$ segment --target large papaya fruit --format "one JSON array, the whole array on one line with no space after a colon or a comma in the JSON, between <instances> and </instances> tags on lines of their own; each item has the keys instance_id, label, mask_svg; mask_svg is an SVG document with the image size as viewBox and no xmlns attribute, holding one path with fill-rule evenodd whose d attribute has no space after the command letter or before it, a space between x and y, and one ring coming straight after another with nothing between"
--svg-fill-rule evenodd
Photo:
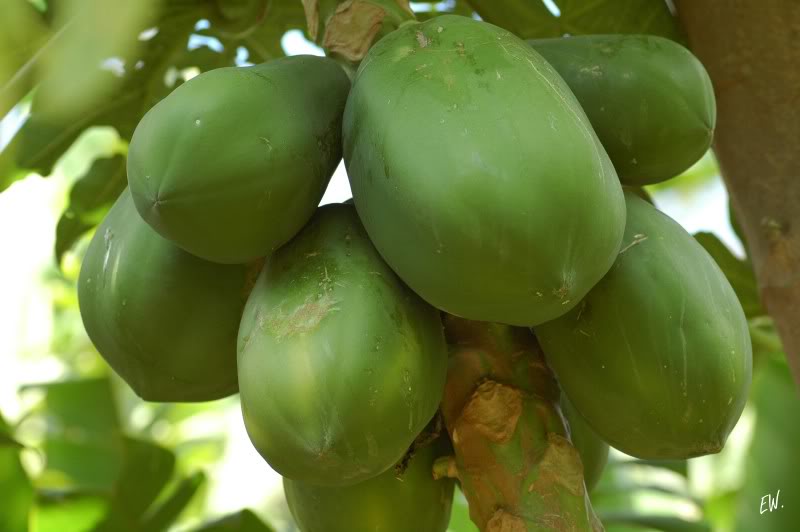
<instances>
[{"instance_id":1,"label":"large papaya fruit","mask_svg":"<svg viewBox=\"0 0 800 532\"><path fill-rule=\"evenodd\" d=\"M96 231L84 258L78 282L79 308L86 331L99 352L116 372L146 401L205 401L223 397L237 392L236 347L238 326L248 291L247 266L210 263L191 255L160 236L139 217L132 200L129 189L125 189Z\"/></svg>"},{"instance_id":2,"label":"large papaya fruit","mask_svg":"<svg viewBox=\"0 0 800 532\"><path fill-rule=\"evenodd\" d=\"M272 255L260 275L246 305L239 333L238 356L241 403L246 428L255 447L276 471L291 479L318 485L349 485L378 475L396 463L436 412L443 391L447 360L440 315L406 287L386 265L371 244L352 205L331 205L320 208L306 227L292 241Z\"/></svg>"},{"instance_id":3,"label":"large papaya fruit","mask_svg":"<svg viewBox=\"0 0 800 532\"><path fill-rule=\"evenodd\" d=\"M607 463L610 449L608 444L599 437L596 433L579 414L566 396L562 394L561 399L561 409L569 427L570 440L579 453L583 467L584 480L588 491L592 491L597 484Z\"/></svg>"},{"instance_id":4,"label":"large papaya fruit","mask_svg":"<svg viewBox=\"0 0 800 532\"><path fill-rule=\"evenodd\" d=\"M714 260L680 225L631 192L625 192L628 216L622 250L611 270L575 309L566 315L536 328L536 333L565 393L583 418L610 445L630 455L647 459L689 458L720 451L743 410L751 380L752 354L747 321L734 291Z\"/></svg>"},{"instance_id":5,"label":"large papaya fruit","mask_svg":"<svg viewBox=\"0 0 800 532\"><path fill-rule=\"evenodd\" d=\"M317 486L284 478L283 484L286 498L291 512L301 532L349 532L358 531L381 532L444 532L448 527L455 481L446 478L437 480L433 479L433 462L441 452L443 446L437 442L418 449L413 449L394 467L371 479L347 487L333 487Z\"/></svg>"},{"instance_id":6,"label":"large papaya fruit","mask_svg":"<svg viewBox=\"0 0 800 532\"><path fill-rule=\"evenodd\" d=\"M582 106L613 163L620 179L624 184L639 185L656 183L674 177L688 168L710 148L716 120L715 97L709 76L700 61L685 48L673 41L653 35L590 35L528 41L562 76Z\"/></svg>"},{"instance_id":7,"label":"large papaya fruit","mask_svg":"<svg viewBox=\"0 0 800 532\"><path fill-rule=\"evenodd\" d=\"M624 200L614 169L575 98L556 72L524 41L493 25L463 17L448 15L401 27L374 45L359 67L346 108L344 122L345 159L357 209L374 244L386 261L413 290L434 306L465 318L531 326L555 318L572 308L609 269L618 251L624 226Z\"/></svg>"},{"instance_id":8,"label":"large papaya fruit","mask_svg":"<svg viewBox=\"0 0 800 532\"><path fill-rule=\"evenodd\" d=\"M157 231L194 255L220 263L242 263L268 254L296 234L313 213L341 156L341 120L350 79L333 60L309 56L292 56L245 68L231 67L207 71L179 87L144 115L131 140L127 166L130 188L139 213Z\"/></svg>"}]
</instances>

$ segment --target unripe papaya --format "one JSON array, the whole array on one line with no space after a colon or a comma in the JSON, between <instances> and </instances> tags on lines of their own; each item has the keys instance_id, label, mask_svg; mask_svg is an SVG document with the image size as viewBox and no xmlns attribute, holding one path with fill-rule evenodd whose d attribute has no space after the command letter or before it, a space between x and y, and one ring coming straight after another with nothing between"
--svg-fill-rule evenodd
<instances>
[{"instance_id":1,"label":"unripe papaya","mask_svg":"<svg viewBox=\"0 0 800 532\"><path fill-rule=\"evenodd\" d=\"M429 445L417 450L392 468L374 478L346 487L331 487L317 486L284 478L283 484L288 505L301 532L349 532L358 531L381 532L444 532L448 527L455 481L446 478L437 480L433 479L433 464L440 447L435 445Z\"/></svg>"},{"instance_id":2,"label":"unripe papaya","mask_svg":"<svg viewBox=\"0 0 800 532\"><path fill-rule=\"evenodd\" d=\"M293 240L271 256L248 299L239 333L238 356L241 403L246 428L255 447L277 472L291 479L318 485L349 485L379 475L397 462L436 412L443 393L447 358L439 313L403 285L372 246L352 205L329 205L320 208L308 224Z\"/></svg>"},{"instance_id":3,"label":"unripe papaya","mask_svg":"<svg viewBox=\"0 0 800 532\"><path fill-rule=\"evenodd\" d=\"M609 450L609 445L599 437L575 409L563 393L561 399L561 409L569 427L570 440L579 453L583 467L584 480L588 491L592 491L599 481L608 460Z\"/></svg>"},{"instance_id":4,"label":"unripe papaya","mask_svg":"<svg viewBox=\"0 0 800 532\"><path fill-rule=\"evenodd\" d=\"M230 67L205 72L179 87L144 115L131 140L127 166L129 183L139 214L162 235L196 256L220 263L242 263L268 254L294 236L311 217L341 157L341 118L350 84L346 73L331 59L309 56L293 56L246 68Z\"/></svg>"},{"instance_id":5,"label":"unripe papaya","mask_svg":"<svg viewBox=\"0 0 800 532\"><path fill-rule=\"evenodd\" d=\"M96 231L84 258L78 282L79 308L86 331L99 352L115 371L145 400L162 402L206 401L220 398L237 392L236 346L239 321L247 297L248 283L246 266L215 264L195 257L160 236L139 217L127 188L118 199Z\"/></svg>"},{"instance_id":6,"label":"unripe papaya","mask_svg":"<svg viewBox=\"0 0 800 532\"><path fill-rule=\"evenodd\" d=\"M562 317L536 328L536 333L566 395L586 422L610 445L630 455L646 459L681 459L719 452L741 414L748 394L752 369L752 351L747 323L741 306L729 282L709 254L680 225L631 192L626 192L628 218L622 248L612 269L574 310Z\"/></svg>"},{"instance_id":7,"label":"unripe papaya","mask_svg":"<svg viewBox=\"0 0 800 532\"><path fill-rule=\"evenodd\" d=\"M674 41L653 35L588 35L565 38L553 38L528 41L562 76L582 106L613 163L620 179L624 184L635 185L651 184L675 177L701 158L710 147L716 122L716 108L713 88L709 76L700 61L688 50Z\"/></svg>"},{"instance_id":8,"label":"unripe papaya","mask_svg":"<svg viewBox=\"0 0 800 532\"><path fill-rule=\"evenodd\" d=\"M414 291L437 308L469 319L530 326L552 319L570 310L606 272L617 255L624 227L624 203L619 179L583 111L565 83L538 53L512 34L493 25L460 16L448 15L401 27L374 45L359 67L345 111L344 126L345 159L357 209L373 243L387 262Z\"/></svg>"}]
</instances>

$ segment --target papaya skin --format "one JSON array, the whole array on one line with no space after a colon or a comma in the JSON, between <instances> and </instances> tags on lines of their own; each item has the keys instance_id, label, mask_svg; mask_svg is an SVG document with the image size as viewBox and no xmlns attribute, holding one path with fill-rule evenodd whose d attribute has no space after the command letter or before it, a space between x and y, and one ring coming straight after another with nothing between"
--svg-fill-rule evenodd
<instances>
[{"instance_id":1,"label":"papaya skin","mask_svg":"<svg viewBox=\"0 0 800 532\"><path fill-rule=\"evenodd\" d=\"M215 264L190 255L159 235L139 217L129 192L126 188L96 231L84 258L78 282L79 307L85 329L100 354L140 397L148 401L175 402L209 401L231 395L237 391L236 346L239 320L249 291L247 266Z\"/></svg>"},{"instance_id":2,"label":"papaya skin","mask_svg":"<svg viewBox=\"0 0 800 532\"><path fill-rule=\"evenodd\" d=\"M350 84L346 73L331 59L308 56L292 56L249 67L230 67L208 71L184 83L150 110L138 124L131 141L127 166L129 183L139 214L160 234L196 256L219 263L243 263L271 253L297 233L314 212L341 157L341 118Z\"/></svg>"},{"instance_id":3,"label":"papaya skin","mask_svg":"<svg viewBox=\"0 0 800 532\"><path fill-rule=\"evenodd\" d=\"M626 192L628 219L623 246L615 265L573 312L534 329L564 392L582 417L601 438L625 453L642 459L683 459L719 452L739 418L748 395L752 371L752 351L747 322L735 292L713 259L680 225L631 192Z\"/></svg>"},{"instance_id":4,"label":"papaya skin","mask_svg":"<svg viewBox=\"0 0 800 532\"><path fill-rule=\"evenodd\" d=\"M271 256L260 275L245 308L239 332L238 355L240 396L244 421L252 443L270 465L284 477L311 484L330 486L350 485L377 476L396 463L435 414L443 393L447 356L439 314L406 287L386 265L371 244L352 206L338 204L321 207L301 233Z\"/></svg>"},{"instance_id":5,"label":"papaya skin","mask_svg":"<svg viewBox=\"0 0 800 532\"><path fill-rule=\"evenodd\" d=\"M716 104L711 80L702 64L690 51L672 40L650 35L591 35L565 38L529 40L529 44L551 64L566 82L582 106L613 163L620 180L627 185L654 184L677 176L701 158L710 147L716 122Z\"/></svg>"},{"instance_id":6,"label":"papaya skin","mask_svg":"<svg viewBox=\"0 0 800 532\"><path fill-rule=\"evenodd\" d=\"M284 491L291 512L301 532L346 532L359 531L382 532L443 532L448 528L454 488L454 480L433 478L433 462L440 454L441 446L430 444L422 448L411 452L406 463L406 458L397 465L376 477L354 485L345 487L330 487L316 486L283 478Z\"/></svg>"},{"instance_id":7,"label":"papaya skin","mask_svg":"<svg viewBox=\"0 0 800 532\"><path fill-rule=\"evenodd\" d=\"M526 43L499 27L464 17L448 15L401 27L374 45L359 67L345 111L344 128L345 160L356 206L372 241L386 261L414 291L436 308L469 319L530 326L552 319L570 310L609 269L619 248L624 225L624 204L621 187L612 166L577 101L555 71Z\"/></svg>"}]
</instances>

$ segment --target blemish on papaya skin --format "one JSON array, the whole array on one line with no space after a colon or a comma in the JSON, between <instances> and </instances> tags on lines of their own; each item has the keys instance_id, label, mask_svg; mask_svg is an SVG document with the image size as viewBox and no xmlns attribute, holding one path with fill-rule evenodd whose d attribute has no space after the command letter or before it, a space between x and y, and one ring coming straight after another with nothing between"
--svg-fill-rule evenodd
<instances>
[{"instance_id":1,"label":"blemish on papaya skin","mask_svg":"<svg viewBox=\"0 0 800 532\"><path fill-rule=\"evenodd\" d=\"M271 316L265 318L257 325L272 334L275 340L279 342L285 338L309 332L317 328L322 321L332 313L341 310L338 306L339 301L334 298L326 291L323 296L315 300L310 297L286 316L279 307Z\"/></svg>"},{"instance_id":2,"label":"blemish on papaya skin","mask_svg":"<svg viewBox=\"0 0 800 532\"><path fill-rule=\"evenodd\" d=\"M461 414L461 421L473 427L487 439L496 443L503 443L509 441L513 436L523 409L523 400L521 391L515 388L488 380L480 384L475 391Z\"/></svg>"},{"instance_id":3,"label":"blemish on papaya skin","mask_svg":"<svg viewBox=\"0 0 800 532\"><path fill-rule=\"evenodd\" d=\"M428 38L425 36L423 32L419 31L417 31L415 35L418 43L421 48L423 48L427 47L430 42Z\"/></svg>"}]
</instances>

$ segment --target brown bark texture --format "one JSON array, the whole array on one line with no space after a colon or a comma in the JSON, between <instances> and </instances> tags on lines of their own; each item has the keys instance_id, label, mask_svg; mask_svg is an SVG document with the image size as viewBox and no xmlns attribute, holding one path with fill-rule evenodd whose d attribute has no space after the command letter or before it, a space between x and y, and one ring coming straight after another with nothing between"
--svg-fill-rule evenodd
<instances>
[{"instance_id":1,"label":"brown bark texture","mask_svg":"<svg viewBox=\"0 0 800 532\"><path fill-rule=\"evenodd\" d=\"M739 222L743 229L758 281L762 301L775 322L796 382L800 384L800 3L796 0L677 0L678 15L687 34L690 47L706 67L714 84L718 110L714 149Z\"/></svg>"}]
</instances>

